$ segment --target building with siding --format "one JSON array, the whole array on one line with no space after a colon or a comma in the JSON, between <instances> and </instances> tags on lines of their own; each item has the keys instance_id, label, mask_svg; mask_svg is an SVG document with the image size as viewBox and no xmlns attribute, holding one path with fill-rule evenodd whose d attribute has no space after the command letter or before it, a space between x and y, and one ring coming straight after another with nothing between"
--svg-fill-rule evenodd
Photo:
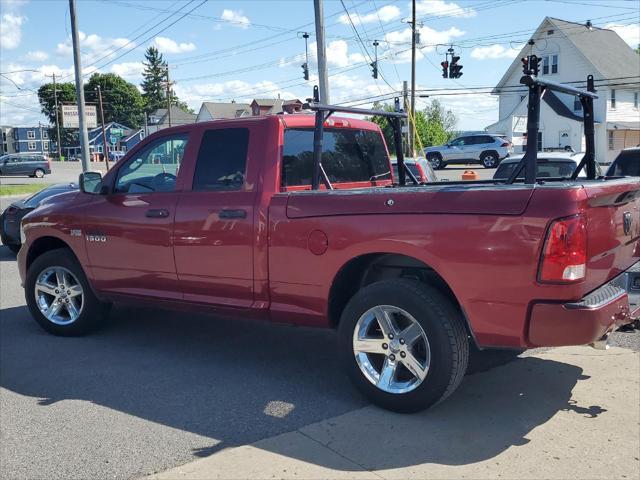
<instances>
[{"instance_id":1,"label":"building with siding","mask_svg":"<svg viewBox=\"0 0 640 480\"><path fill-rule=\"evenodd\" d=\"M20 127L4 126L0 127L2 135L2 140L0 143L0 154L15 153L40 153L46 155L56 151L56 143L49 138L49 131L47 126L40 125L32 127Z\"/></svg>"},{"instance_id":2,"label":"building with siding","mask_svg":"<svg viewBox=\"0 0 640 480\"><path fill-rule=\"evenodd\" d=\"M594 103L596 158L603 163L611 162L621 149L640 144L640 115L639 104L640 56L613 31L548 17L542 22L532 37L535 42L533 49L527 44L515 59L491 93L499 96L499 121L486 127L487 131L504 134L512 140L515 148L524 148L526 141L527 90L518 83L522 75L521 58L532 53L541 58L539 77L560 83L566 83L585 88L587 75L593 75L599 97ZM543 150L571 148L576 151L584 150L582 119L583 112L580 102L576 97L556 92L545 92L541 108L539 141Z\"/></svg>"}]
</instances>

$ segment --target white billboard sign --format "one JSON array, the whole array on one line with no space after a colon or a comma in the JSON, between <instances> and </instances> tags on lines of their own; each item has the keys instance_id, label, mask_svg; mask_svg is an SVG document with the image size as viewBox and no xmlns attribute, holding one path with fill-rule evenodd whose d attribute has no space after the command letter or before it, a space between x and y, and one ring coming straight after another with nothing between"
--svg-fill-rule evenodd
<instances>
[{"instance_id":1,"label":"white billboard sign","mask_svg":"<svg viewBox=\"0 0 640 480\"><path fill-rule=\"evenodd\" d=\"M526 133L527 117L525 116L513 116L513 126L512 131L515 133Z\"/></svg>"},{"instance_id":2,"label":"white billboard sign","mask_svg":"<svg viewBox=\"0 0 640 480\"><path fill-rule=\"evenodd\" d=\"M79 118L77 105L62 105L62 122L64 128L79 128ZM85 115L87 124L87 128L97 128L97 117L96 106L90 105L85 105Z\"/></svg>"}]
</instances>

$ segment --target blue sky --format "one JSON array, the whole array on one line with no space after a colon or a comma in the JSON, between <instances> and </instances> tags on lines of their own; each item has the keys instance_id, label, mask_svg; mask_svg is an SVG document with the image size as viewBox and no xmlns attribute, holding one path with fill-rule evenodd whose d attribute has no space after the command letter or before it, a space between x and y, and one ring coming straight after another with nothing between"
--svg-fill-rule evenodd
<instances>
[{"instance_id":1,"label":"blue sky","mask_svg":"<svg viewBox=\"0 0 640 480\"><path fill-rule=\"evenodd\" d=\"M197 111L202 101L249 101L255 97L308 98L316 81L313 0L78 0L78 18L82 39L83 65L87 77L93 71L118 73L134 84L139 84L144 49L155 44L168 60L177 95ZM418 88L464 88L494 86L533 31L547 15L581 23L591 18L594 25L614 29L632 46L640 42L640 6L636 0L419 0L417 9L421 32L417 66ZM331 101L358 104L370 102L373 96L388 97L389 92L400 88L402 80L410 80L410 31L406 21L410 16L409 0L343 0L349 19L340 0L324 0L328 49ZM73 81L68 0L0 0L0 124L25 125L44 122L34 92L52 72L67 81ZM497 120L497 98L485 93L474 95L435 95L457 115L459 129L480 129ZM439 65L450 43L460 55L464 76L458 80L442 79ZM304 60L304 41L300 34L309 31L311 81L304 82L300 65ZM373 40L379 40L378 54L381 78L374 80L368 65L374 53ZM418 107L428 100L418 99Z\"/></svg>"}]
</instances>

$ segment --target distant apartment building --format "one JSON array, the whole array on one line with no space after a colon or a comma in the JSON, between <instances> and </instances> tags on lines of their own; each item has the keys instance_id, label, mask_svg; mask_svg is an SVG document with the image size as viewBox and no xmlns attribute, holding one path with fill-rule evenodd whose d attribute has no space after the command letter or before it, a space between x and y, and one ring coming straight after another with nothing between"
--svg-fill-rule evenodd
<instances>
[{"instance_id":1,"label":"distant apartment building","mask_svg":"<svg viewBox=\"0 0 640 480\"><path fill-rule=\"evenodd\" d=\"M37 153L48 154L51 152L55 152L56 148L55 142L51 141L49 137L48 127L40 125L33 127L23 127L1 126L0 129L2 133L2 141L0 144L0 154L15 153Z\"/></svg>"}]
</instances>

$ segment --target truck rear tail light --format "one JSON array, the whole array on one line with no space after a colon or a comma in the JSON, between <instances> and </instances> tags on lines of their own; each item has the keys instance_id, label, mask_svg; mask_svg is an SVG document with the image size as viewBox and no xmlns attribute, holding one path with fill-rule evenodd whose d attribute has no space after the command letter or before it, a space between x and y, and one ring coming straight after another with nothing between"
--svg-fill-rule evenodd
<instances>
[{"instance_id":1,"label":"truck rear tail light","mask_svg":"<svg viewBox=\"0 0 640 480\"><path fill-rule=\"evenodd\" d=\"M583 214L556 220L550 226L545 241L539 272L539 281L553 283L571 283L583 280L586 272L587 250L587 238L586 221Z\"/></svg>"}]
</instances>

